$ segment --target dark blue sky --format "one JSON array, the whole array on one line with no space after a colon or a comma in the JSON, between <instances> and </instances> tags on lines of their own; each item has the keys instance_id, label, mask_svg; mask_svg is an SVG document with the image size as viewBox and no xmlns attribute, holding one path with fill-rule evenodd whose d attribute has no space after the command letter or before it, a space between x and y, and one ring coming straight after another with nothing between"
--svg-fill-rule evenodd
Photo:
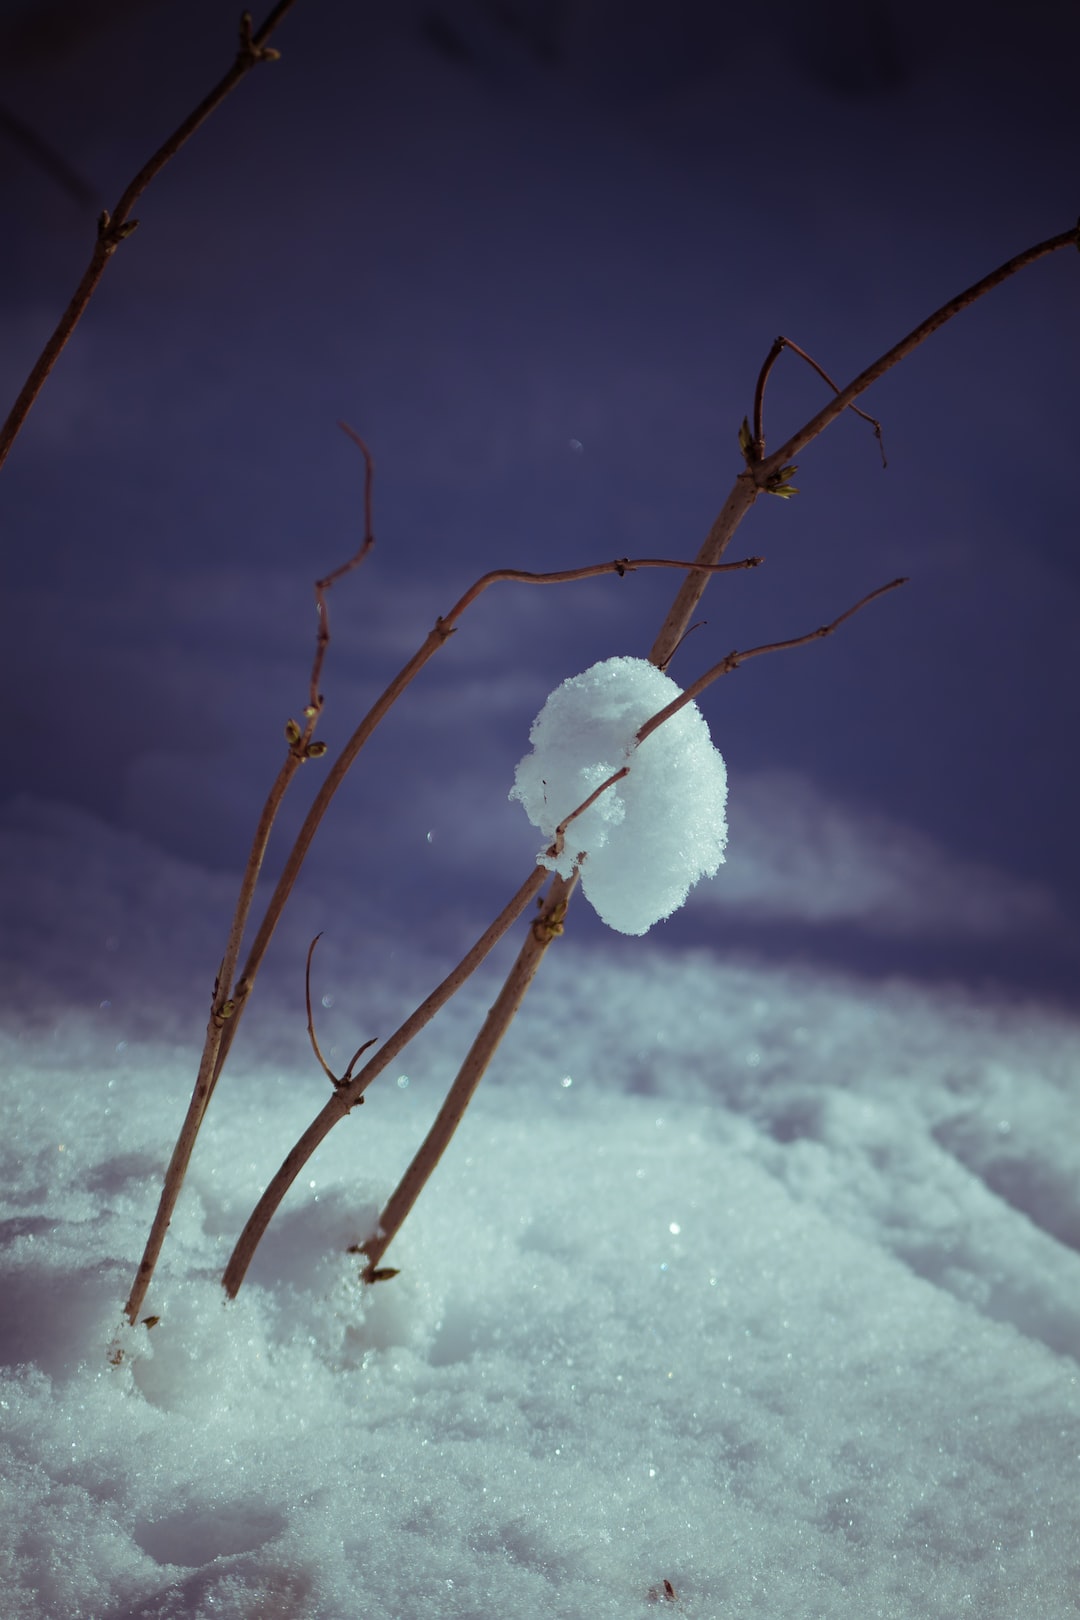
<instances>
[{"instance_id":1,"label":"dark blue sky","mask_svg":"<svg viewBox=\"0 0 1080 1620\"><path fill-rule=\"evenodd\" d=\"M359 539L360 463L334 424L343 416L368 438L377 459L376 553L335 595L321 734L334 746L434 621L485 568L558 568L626 554L693 556L740 465L735 436L769 342L784 331L845 382L938 304L1025 245L1068 228L1080 207L1075 8L908 4L727 7L599 3L334 5L301 0L276 37L284 60L253 75L158 181L0 478L1 649L14 728L0 789L25 823L35 804L58 800L199 866L234 868L280 753L281 723L302 704L312 646L311 579L343 559ZM802 457L795 501L759 500L733 550L765 555L764 568L717 583L671 673L685 684L729 649L804 632L899 572L913 581L826 644L752 665L712 691L703 707L731 772L732 861L757 838L738 904L694 905L653 937L802 954L859 968L982 975L1070 995L1078 959L1077 426L1080 415L1080 262L1062 252L963 316L863 401L885 426L887 472L863 423L844 419ZM453 938L479 926L528 869L533 835L505 793L547 690L601 657L647 651L674 587L667 574L540 592L499 587L407 697L334 809L310 878L327 905L361 894L376 928ZM236 21L231 5L51 7L7 5L0 14L0 104L62 152L99 201L77 203L10 134L0 146L7 247L0 261L2 383L11 397L83 269L96 214L229 62ZM824 385L788 358L770 380L767 427L774 444L820 405ZM877 899L851 899L866 860L893 860L898 875ZM983 921L949 928L952 872L958 884Z\"/></svg>"}]
</instances>

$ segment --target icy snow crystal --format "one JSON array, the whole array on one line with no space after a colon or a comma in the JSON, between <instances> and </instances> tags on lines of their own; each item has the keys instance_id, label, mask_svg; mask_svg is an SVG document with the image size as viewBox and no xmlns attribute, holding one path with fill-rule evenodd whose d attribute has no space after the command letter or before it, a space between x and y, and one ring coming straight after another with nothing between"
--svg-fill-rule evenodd
<instances>
[{"instance_id":1,"label":"icy snow crystal","mask_svg":"<svg viewBox=\"0 0 1080 1620\"><path fill-rule=\"evenodd\" d=\"M619 932L638 936L683 905L692 884L718 869L726 841L726 768L697 706L689 703L635 748L634 736L642 724L681 693L675 682L646 660L614 656L567 680L550 695L530 729L531 752L518 763L510 798L519 800L546 840L537 862L569 877L582 852L582 890L603 921ZM559 858L547 854L558 824L625 763L631 773L609 789L567 829L565 848Z\"/></svg>"}]
</instances>

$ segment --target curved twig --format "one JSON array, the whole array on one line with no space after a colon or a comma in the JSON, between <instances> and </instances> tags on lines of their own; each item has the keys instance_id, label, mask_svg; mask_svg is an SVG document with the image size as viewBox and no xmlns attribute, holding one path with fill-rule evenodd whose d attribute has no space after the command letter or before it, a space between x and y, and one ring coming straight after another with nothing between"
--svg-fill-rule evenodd
<instances>
[{"instance_id":1,"label":"curved twig","mask_svg":"<svg viewBox=\"0 0 1080 1620\"><path fill-rule=\"evenodd\" d=\"M314 586L318 619L315 655L312 668L306 716L312 723L322 710L324 700L319 688L325 655L330 639L326 594L336 582L362 564L375 542L373 527L373 485L375 466L371 451L362 437L344 421L337 424L361 451L365 466L364 493L364 536L356 553L326 576L316 581Z\"/></svg>"},{"instance_id":2,"label":"curved twig","mask_svg":"<svg viewBox=\"0 0 1080 1620\"><path fill-rule=\"evenodd\" d=\"M635 735L639 744L670 717L695 699L718 678L731 672L753 658L778 651L794 649L829 636L862 609L875 600L909 582L908 577L899 577L871 591L831 622L797 637L758 646L742 652L733 651L708 670L682 692L679 696L645 722Z\"/></svg>"},{"instance_id":3,"label":"curved twig","mask_svg":"<svg viewBox=\"0 0 1080 1620\"><path fill-rule=\"evenodd\" d=\"M316 945L322 936L321 932L312 939L308 951L305 969L305 1000L307 1019L307 1028L311 1046L317 1061L334 1088L338 1089L348 1084L352 1077L355 1065L361 1055L373 1045L377 1044L378 1037L369 1038L354 1053L341 1077L336 1076L327 1063L320 1048L314 1025L310 983L312 959ZM357 1100L362 1103L364 1099L361 1095Z\"/></svg>"},{"instance_id":4,"label":"curved twig","mask_svg":"<svg viewBox=\"0 0 1080 1620\"><path fill-rule=\"evenodd\" d=\"M550 944L562 933L567 907L579 877L576 871L567 879L555 876L541 912L531 926L508 975L468 1053L427 1136L378 1219L376 1230L359 1248L367 1260L361 1279L370 1284L397 1273L380 1267L381 1259L416 1201L449 1144L489 1064L523 1000Z\"/></svg>"},{"instance_id":5,"label":"curved twig","mask_svg":"<svg viewBox=\"0 0 1080 1620\"><path fill-rule=\"evenodd\" d=\"M140 169L111 212L105 209L99 217L95 245L85 272L68 305L28 377L0 431L0 463L1 467L50 373L88 305L115 250L139 225L130 215L134 205L165 166L254 66L278 59L279 53L265 43L296 0L279 0L260 27L253 32L250 12L241 17L239 47L232 67Z\"/></svg>"}]
</instances>

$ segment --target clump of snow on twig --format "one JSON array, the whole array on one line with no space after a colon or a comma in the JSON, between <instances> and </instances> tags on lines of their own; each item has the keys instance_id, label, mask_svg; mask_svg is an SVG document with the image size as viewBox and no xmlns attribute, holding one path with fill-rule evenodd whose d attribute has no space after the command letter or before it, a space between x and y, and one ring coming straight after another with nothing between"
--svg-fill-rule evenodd
<instances>
[{"instance_id":1,"label":"clump of snow on twig","mask_svg":"<svg viewBox=\"0 0 1080 1620\"><path fill-rule=\"evenodd\" d=\"M548 698L529 731L533 750L518 763L510 798L519 800L546 840L537 862L568 877L581 858L583 892L605 923L622 934L639 935L683 905L693 883L718 871L726 842L726 768L697 706L689 703L636 746L635 735L643 723L681 694L677 683L645 659L614 656L563 682ZM624 764L631 772L611 787L568 828L563 851L553 855L549 850L561 821Z\"/></svg>"}]
</instances>

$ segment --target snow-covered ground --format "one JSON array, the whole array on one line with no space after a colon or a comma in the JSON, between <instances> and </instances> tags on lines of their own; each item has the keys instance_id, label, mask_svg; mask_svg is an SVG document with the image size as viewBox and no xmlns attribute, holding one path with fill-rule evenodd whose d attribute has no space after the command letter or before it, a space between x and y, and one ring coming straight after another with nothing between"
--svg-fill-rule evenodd
<instances>
[{"instance_id":1,"label":"snow-covered ground","mask_svg":"<svg viewBox=\"0 0 1080 1620\"><path fill-rule=\"evenodd\" d=\"M8 831L5 891L36 914L63 913L83 978L61 1011L35 974L7 988L0 1213L4 1612L14 1620L99 1620L514 1616L516 1620L644 1615L667 1579L683 1612L705 1617L1038 1617L1076 1612L1080 1462L1080 1156L1075 1128L1080 1026L1037 1005L656 949L557 942L471 1113L390 1254L402 1274L365 1292L351 1254L410 1157L489 998L495 974L468 990L323 1146L277 1215L235 1304L225 1305L218 1277L246 1215L288 1146L322 1103L327 1085L304 1046L301 985L269 972L249 1016L253 1040L219 1087L146 1309L158 1325L124 1328L119 1314L155 1203L161 1166L193 1078L199 997L186 1030L161 987L165 962L186 994L225 885L94 827L46 823ZM316 962L320 1034L336 1053L391 1025L447 963L390 959L369 937ZM82 869L49 892L42 856L78 832Z\"/></svg>"},{"instance_id":2,"label":"snow-covered ground","mask_svg":"<svg viewBox=\"0 0 1080 1620\"><path fill-rule=\"evenodd\" d=\"M304 1034L303 961L312 936L318 1033L333 1065L397 1026L527 874L538 838L509 792L543 695L600 660L644 655L673 590L669 575L489 592L406 696L336 803L268 959L200 1140L141 1323L121 1315L191 1085L242 852L308 681L311 581L356 545L360 465L332 423L347 416L375 448L377 548L334 593L322 734L333 748L435 620L488 567L569 568L624 555L693 555L739 465L736 434L767 344L783 329L846 380L950 293L1075 216L1075 11L1046 2L1013 19L984 5L768 6L729 25L715 6L539 5L462 0L339 8L300 3L281 32L282 63L258 73L160 181L0 477L1 659L11 730L0 770L0 1620L626 1620L664 1603L699 1620L1055 1620L1080 1610L1080 1060L1075 638L1076 255L1059 255L949 328L864 403L886 420L887 474L862 423L842 423L803 458L796 502L759 501L735 550L766 554L763 568L718 582L670 673L683 686L731 649L806 632L899 572L913 582L822 645L754 664L701 699L729 784L726 862L642 942L606 931L579 897L445 1160L388 1254L399 1276L364 1290L355 1253L429 1123L518 943L513 937L320 1148L278 1213L234 1304L218 1279L251 1205L328 1091ZM64 9L0 18L0 103L49 134L113 200L140 161L228 59L217 0L182 7L88 5L66 58ZM80 273L92 223L0 143L9 251L0 257L0 373L12 393ZM824 385L784 361L768 385L771 434L817 409ZM282 834L319 778L313 763L284 808Z\"/></svg>"}]
</instances>

